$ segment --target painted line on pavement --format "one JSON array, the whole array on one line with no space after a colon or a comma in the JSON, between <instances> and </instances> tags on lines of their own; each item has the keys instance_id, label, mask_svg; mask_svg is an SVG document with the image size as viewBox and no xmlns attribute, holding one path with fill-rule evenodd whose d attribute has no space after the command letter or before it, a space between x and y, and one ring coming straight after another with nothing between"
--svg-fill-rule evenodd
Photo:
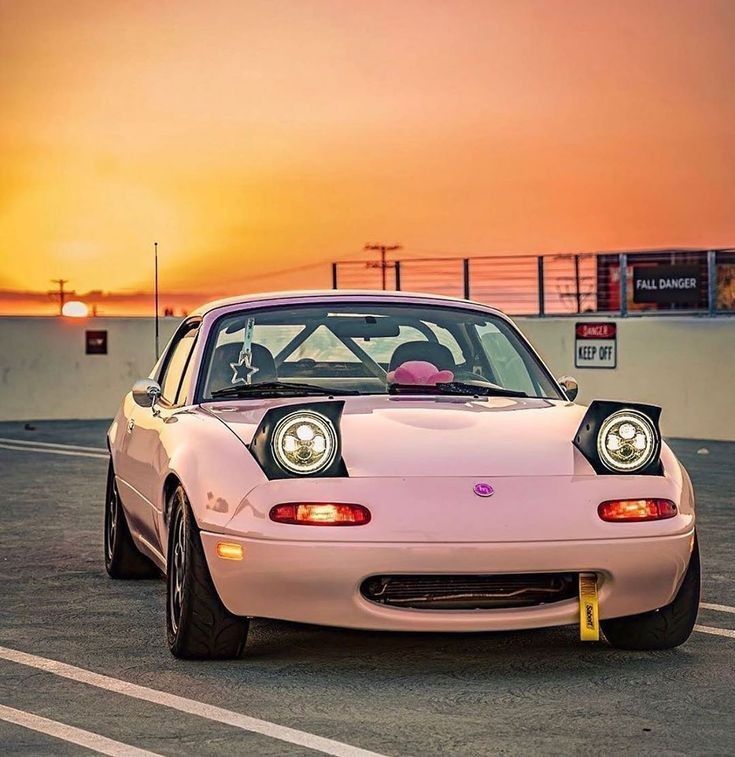
<instances>
[{"instance_id":1,"label":"painted line on pavement","mask_svg":"<svg viewBox=\"0 0 735 757\"><path fill-rule=\"evenodd\" d=\"M82 451L103 453L107 453L107 448L94 447L65 443L56 443L44 442L33 440L23 440L11 438L6 438L0 437L0 443L7 443L17 445L54 448L71 449Z\"/></svg>"},{"instance_id":2,"label":"painted line on pavement","mask_svg":"<svg viewBox=\"0 0 735 757\"><path fill-rule=\"evenodd\" d=\"M13 445L0 443L0 449L24 452L31 452L83 457L106 460L109 459L109 454L104 454L78 451L73 449L69 450L43 447L44 448L37 447Z\"/></svg>"},{"instance_id":3,"label":"painted line on pavement","mask_svg":"<svg viewBox=\"0 0 735 757\"><path fill-rule=\"evenodd\" d=\"M376 753L340 742L201 702L93 672L89 670L54 660L0 646L0 659L30 667L65 678L133 698L174 709L186 713L317 751L337 757L385 757Z\"/></svg>"},{"instance_id":4,"label":"painted line on pavement","mask_svg":"<svg viewBox=\"0 0 735 757\"><path fill-rule=\"evenodd\" d=\"M696 631L708 634L721 636L729 638L735 638L735 630L726 629L715 627L699 625L695 625L694 628Z\"/></svg>"},{"instance_id":5,"label":"painted line on pavement","mask_svg":"<svg viewBox=\"0 0 735 757\"><path fill-rule=\"evenodd\" d=\"M727 613L735 614L735 607L719 604L712 603L700 602L700 608L712 610Z\"/></svg>"},{"instance_id":6,"label":"painted line on pavement","mask_svg":"<svg viewBox=\"0 0 735 757\"><path fill-rule=\"evenodd\" d=\"M145 750L63 723L0 704L0 719L53 737L111 757L161 757L156 753Z\"/></svg>"}]
</instances>

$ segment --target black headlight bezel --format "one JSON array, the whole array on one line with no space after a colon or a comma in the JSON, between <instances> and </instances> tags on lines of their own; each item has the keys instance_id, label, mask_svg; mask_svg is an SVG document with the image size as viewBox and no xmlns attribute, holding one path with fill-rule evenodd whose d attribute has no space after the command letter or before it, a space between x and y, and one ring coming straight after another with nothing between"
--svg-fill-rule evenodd
<instances>
[{"instance_id":1,"label":"black headlight bezel","mask_svg":"<svg viewBox=\"0 0 735 757\"><path fill-rule=\"evenodd\" d=\"M590 405L576 433L573 441L575 445L592 466L596 473L603 475L663 475L663 470L660 458L661 446L661 435L659 425L661 407L648 404L601 400L594 400ZM650 421L654 429L655 449L650 461L645 467L631 471L619 470L613 470L603 463L598 454L597 443L599 433L602 425L611 415L627 410L643 415Z\"/></svg>"},{"instance_id":2,"label":"black headlight bezel","mask_svg":"<svg viewBox=\"0 0 735 757\"><path fill-rule=\"evenodd\" d=\"M329 400L330 401L308 402L275 407L266 412L247 447L269 480L344 477L348 475L342 455L341 432L340 423L345 401ZM282 420L301 413L311 413L323 416L331 423L335 433L335 453L328 467L312 472L300 473L288 470L281 465L273 454L272 440L275 430Z\"/></svg>"}]
</instances>

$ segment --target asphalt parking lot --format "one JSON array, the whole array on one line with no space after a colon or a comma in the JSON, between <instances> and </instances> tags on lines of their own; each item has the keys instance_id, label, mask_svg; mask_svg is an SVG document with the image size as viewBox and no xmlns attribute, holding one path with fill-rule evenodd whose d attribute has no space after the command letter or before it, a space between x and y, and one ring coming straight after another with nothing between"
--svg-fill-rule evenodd
<instances>
[{"instance_id":1,"label":"asphalt parking lot","mask_svg":"<svg viewBox=\"0 0 735 757\"><path fill-rule=\"evenodd\" d=\"M602 643L581 644L575 627L527 632L448 635L369 633L262 620L253 621L246 658L230 662L183 662L171 657L164 643L165 586L162 581L126 582L108 580L102 564L102 512L106 466L103 455L79 447L104 448L105 422L42 422L25 431L22 424L0 423L0 745L4 754L90 754L84 743L106 754L223 755L365 754L362 749L385 755L468 755L544 753L735 754L735 444L675 440L670 443L688 467L698 495L700 543L704 569L703 602L697 629L687 644L677 650L655 653L619 652ZM61 727L64 738L44 733Z\"/></svg>"}]
</instances>

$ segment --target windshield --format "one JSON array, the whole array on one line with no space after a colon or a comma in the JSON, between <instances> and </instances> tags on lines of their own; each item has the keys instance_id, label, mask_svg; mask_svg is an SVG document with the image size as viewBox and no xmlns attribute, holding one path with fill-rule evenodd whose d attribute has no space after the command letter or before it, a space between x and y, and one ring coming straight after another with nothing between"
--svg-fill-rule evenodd
<instances>
[{"instance_id":1,"label":"windshield","mask_svg":"<svg viewBox=\"0 0 735 757\"><path fill-rule=\"evenodd\" d=\"M380 394L410 392L473 394L499 394L555 399L563 399L550 376L521 339L514 328L502 319L485 312L443 306L335 303L328 306L273 307L236 312L220 318L213 327L201 372L200 395L204 400L293 394Z\"/></svg>"}]
</instances>

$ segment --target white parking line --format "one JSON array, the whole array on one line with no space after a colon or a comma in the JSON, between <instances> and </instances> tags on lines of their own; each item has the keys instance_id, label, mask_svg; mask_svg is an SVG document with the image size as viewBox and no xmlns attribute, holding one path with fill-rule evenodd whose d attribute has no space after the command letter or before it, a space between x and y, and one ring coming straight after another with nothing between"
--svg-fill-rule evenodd
<instances>
[{"instance_id":1,"label":"white parking line","mask_svg":"<svg viewBox=\"0 0 735 757\"><path fill-rule=\"evenodd\" d=\"M137 748L79 728L0 704L0 719L53 737L88 749L102 754L114 757L161 757L156 753Z\"/></svg>"},{"instance_id":2,"label":"white parking line","mask_svg":"<svg viewBox=\"0 0 735 757\"><path fill-rule=\"evenodd\" d=\"M90 452L107 453L107 448L93 447L64 443L56 443L44 442L33 440L23 440L11 438L4 438L0 437L0 443L8 443L16 445L54 448L71 449Z\"/></svg>"},{"instance_id":3,"label":"white parking line","mask_svg":"<svg viewBox=\"0 0 735 757\"><path fill-rule=\"evenodd\" d=\"M35 668L61 677L162 706L262 735L338 757L384 757L379 754L340 742L201 702L118 679L54 660L0 646L0 659Z\"/></svg>"},{"instance_id":4,"label":"white parking line","mask_svg":"<svg viewBox=\"0 0 735 757\"><path fill-rule=\"evenodd\" d=\"M700 608L712 610L726 613L730 613L735 614L735 607L725 605L710 603L700 602Z\"/></svg>"},{"instance_id":5,"label":"white parking line","mask_svg":"<svg viewBox=\"0 0 735 757\"><path fill-rule=\"evenodd\" d=\"M95 453L79 451L72 449L61 449L46 447L40 447L13 445L4 443L0 443L0 448L9 450L25 452L35 452L55 454L60 455L85 457L97 459L109 459L108 453Z\"/></svg>"},{"instance_id":6,"label":"white parking line","mask_svg":"<svg viewBox=\"0 0 735 757\"><path fill-rule=\"evenodd\" d=\"M731 638L735 638L735 630L723 629L723 628L699 625L695 625L694 630L704 633L708 634L721 636Z\"/></svg>"}]
</instances>

